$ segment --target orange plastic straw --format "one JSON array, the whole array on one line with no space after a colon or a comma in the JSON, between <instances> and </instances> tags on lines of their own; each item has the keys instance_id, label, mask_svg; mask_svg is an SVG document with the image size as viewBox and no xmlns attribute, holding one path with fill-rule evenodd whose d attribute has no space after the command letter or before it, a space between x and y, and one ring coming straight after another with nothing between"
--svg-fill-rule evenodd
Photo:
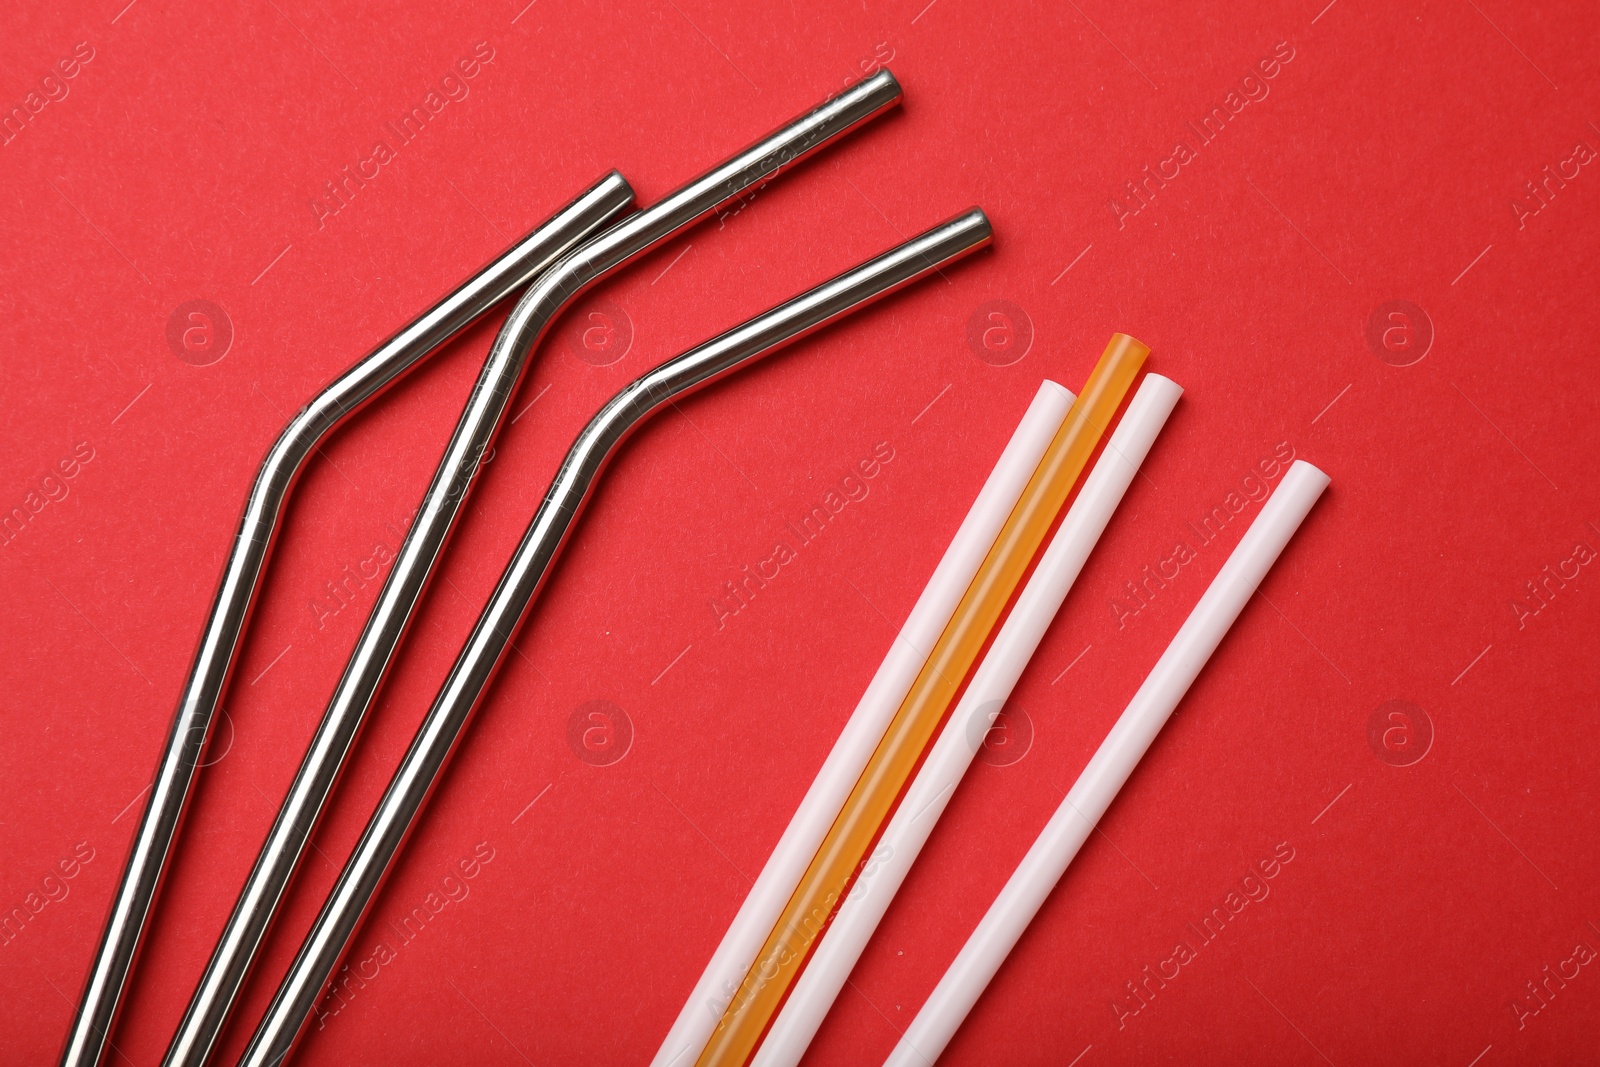
<instances>
[{"instance_id":1,"label":"orange plastic straw","mask_svg":"<svg viewBox=\"0 0 1600 1067\"><path fill-rule=\"evenodd\" d=\"M944 717L959 686L980 651L1149 353L1148 346L1120 332L1113 336L891 724L773 931L731 1002L698 1062L698 1067L742 1067L755 1050L824 927Z\"/></svg>"}]
</instances>

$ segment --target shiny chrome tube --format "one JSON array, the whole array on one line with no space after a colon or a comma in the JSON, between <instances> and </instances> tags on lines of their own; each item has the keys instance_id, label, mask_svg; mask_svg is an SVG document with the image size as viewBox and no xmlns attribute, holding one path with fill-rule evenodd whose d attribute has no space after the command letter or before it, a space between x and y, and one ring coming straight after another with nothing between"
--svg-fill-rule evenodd
<instances>
[{"instance_id":1,"label":"shiny chrome tube","mask_svg":"<svg viewBox=\"0 0 1600 1067\"><path fill-rule=\"evenodd\" d=\"M226 687L287 498L312 451L337 427L423 358L549 266L632 202L632 189L614 171L406 327L400 330L321 392L294 417L269 452L255 480L160 761L60 1061L63 1067L95 1067L102 1059L151 908L161 882L220 699Z\"/></svg>"},{"instance_id":2,"label":"shiny chrome tube","mask_svg":"<svg viewBox=\"0 0 1600 1067\"><path fill-rule=\"evenodd\" d=\"M536 281L511 313L496 340L419 517L397 560L190 1004L165 1058L166 1067L203 1067L333 787L465 493L524 372L529 355L554 318L589 285L830 140L858 126L898 100L899 86L886 74L822 105L652 206L628 218L582 246ZM418 535L418 530L436 530L440 536Z\"/></svg>"},{"instance_id":3,"label":"shiny chrome tube","mask_svg":"<svg viewBox=\"0 0 1600 1067\"><path fill-rule=\"evenodd\" d=\"M525 369L525 361L505 358L502 346L493 346L427 491L338 684L165 1057L165 1067L201 1067L208 1058L305 849L367 711L375 700L387 669L447 543L478 472L480 458L488 452ZM633 203L633 192L621 175L613 172L584 196L586 227L545 257L540 267L547 267Z\"/></svg>"},{"instance_id":4,"label":"shiny chrome tube","mask_svg":"<svg viewBox=\"0 0 1600 1067\"><path fill-rule=\"evenodd\" d=\"M983 212L975 208L675 358L639 378L609 401L578 436L498 585L241 1059L241 1067L279 1067L288 1057L449 758L588 499L595 482L619 446L642 421L671 400L715 380L991 242L991 227Z\"/></svg>"}]
</instances>

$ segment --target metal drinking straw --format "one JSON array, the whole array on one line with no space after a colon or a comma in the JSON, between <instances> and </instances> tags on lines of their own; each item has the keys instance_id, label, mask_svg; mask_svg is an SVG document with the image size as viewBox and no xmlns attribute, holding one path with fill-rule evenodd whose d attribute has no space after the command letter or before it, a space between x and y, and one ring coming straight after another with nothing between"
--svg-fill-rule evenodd
<instances>
[{"instance_id":1,"label":"metal drinking straw","mask_svg":"<svg viewBox=\"0 0 1600 1067\"><path fill-rule=\"evenodd\" d=\"M715 380L991 242L992 230L983 212L975 208L671 360L631 383L600 410L577 438L476 625L240 1061L241 1067L279 1067L287 1058L441 773L590 495L595 482L618 447L644 419L677 397Z\"/></svg>"},{"instance_id":2,"label":"metal drinking straw","mask_svg":"<svg viewBox=\"0 0 1600 1067\"><path fill-rule=\"evenodd\" d=\"M827 142L851 130L899 100L899 86L887 72L809 112L643 211L636 213L574 251L535 282L509 316L495 342L419 518L401 551L168 1051L165 1067L202 1067L216 1041L332 789L362 721L373 700L461 502L522 377L530 355L552 320L590 285ZM440 531L437 537L418 536L425 529Z\"/></svg>"},{"instance_id":3,"label":"metal drinking straw","mask_svg":"<svg viewBox=\"0 0 1600 1067\"><path fill-rule=\"evenodd\" d=\"M309 456L334 429L430 353L550 265L632 202L632 189L614 171L336 379L293 418L269 452L255 480L160 761L61 1058L62 1067L94 1067L102 1059L151 907L162 879L220 699L226 687L286 502Z\"/></svg>"}]
</instances>

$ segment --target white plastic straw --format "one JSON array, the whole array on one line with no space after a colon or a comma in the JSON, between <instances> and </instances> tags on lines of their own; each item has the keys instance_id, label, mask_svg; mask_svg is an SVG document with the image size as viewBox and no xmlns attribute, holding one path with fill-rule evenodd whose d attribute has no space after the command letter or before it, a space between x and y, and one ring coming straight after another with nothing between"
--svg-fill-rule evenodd
<instances>
[{"instance_id":1,"label":"white plastic straw","mask_svg":"<svg viewBox=\"0 0 1600 1067\"><path fill-rule=\"evenodd\" d=\"M938 639L1075 400L1073 393L1048 379L1040 388L830 753L653 1060L652 1067L685 1067L698 1057L788 901Z\"/></svg>"},{"instance_id":2,"label":"white plastic straw","mask_svg":"<svg viewBox=\"0 0 1600 1067\"><path fill-rule=\"evenodd\" d=\"M1237 546L943 977L887 1060L886 1067L925 1067L934 1063L1226 633L1330 480L1325 472L1297 460Z\"/></svg>"},{"instance_id":3,"label":"white plastic straw","mask_svg":"<svg viewBox=\"0 0 1600 1067\"><path fill-rule=\"evenodd\" d=\"M970 764L999 709L1004 705L1183 390L1165 376L1147 374L1031 577L874 850L872 863L859 879L826 932L755 1057L752 1067L791 1067L798 1063Z\"/></svg>"}]
</instances>

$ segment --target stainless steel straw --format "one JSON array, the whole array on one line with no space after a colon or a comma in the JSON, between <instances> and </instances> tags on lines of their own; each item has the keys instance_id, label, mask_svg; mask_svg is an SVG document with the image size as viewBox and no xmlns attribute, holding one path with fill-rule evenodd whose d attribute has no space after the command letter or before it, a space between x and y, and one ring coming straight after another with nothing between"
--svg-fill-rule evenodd
<instances>
[{"instance_id":1,"label":"stainless steel straw","mask_svg":"<svg viewBox=\"0 0 1600 1067\"><path fill-rule=\"evenodd\" d=\"M816 108L649 208L626 219L579 248L535 282L510 315L495 342L422 512L440 536L419 539L420 519L408 537L220 939L165 1058L166 1067L202 1067L210 1053L332 789L448 531L448 522L431 522L435 512L453 517L521 378L531 352L551 322L583 289L828 141L852 129L898 101L899 85L886 73Z\"/></svg>"},{"instance_id":2,"label":"stainless steel straw","mask_svg":"<svg viewBox=\"0 0 1600 1067\"><path fill-rule=\"evenodd\" d=\"M649 415L679 396L720 377L990 242L992 228L982 211L973 209L675 358L636 380L608 402L578 436L505 572L248 1046L240 1067L279 1067L286 1060L444 767L565 542L597 479L620 443Z\"/></svg>"},{"instance_id":3,"label":"stainless steel straw","mask_svg":"<svg viewBox=\"0 0 1600 1067\"><path fill-rule=\"evenodd\" d=\"M102 1059L129 974L180 823L218 704L226 687L287 498L309 456L334 429L422 359L550 265L632 202L632 189L614 171L334 381L293 418L269 452L255 480L137 829L128 862L115 895L61 1059L62 1067L93 1067ZM435 530L432 540L441 542L447 530Z\"/></svg>"}]
</instances>

